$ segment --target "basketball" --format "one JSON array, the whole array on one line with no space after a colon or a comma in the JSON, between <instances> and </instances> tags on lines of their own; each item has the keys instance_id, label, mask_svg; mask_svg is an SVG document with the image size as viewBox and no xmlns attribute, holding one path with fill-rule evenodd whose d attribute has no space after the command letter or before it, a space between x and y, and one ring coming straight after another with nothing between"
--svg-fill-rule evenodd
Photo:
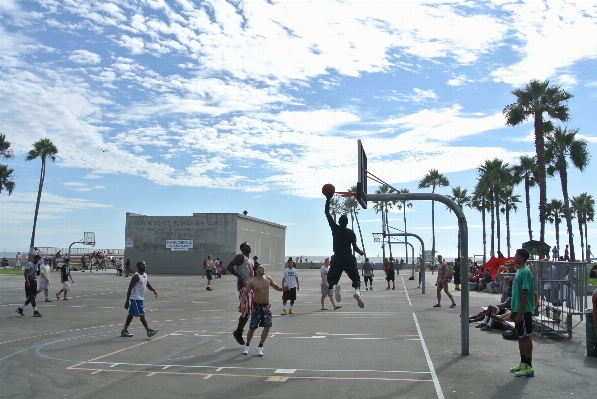
<instances>
[{"instance_id":1,"label":"basketball","mask_svg":"<svg viewBox=\"0 0 597 399\"><path fill-rule=\"evenodd\" d=\"M328 183L329 184L325 184L322 188L322 194L328 198L330 198L334 195L335 191L335 188L332 184Z\"/></svg>"}]
</instances>

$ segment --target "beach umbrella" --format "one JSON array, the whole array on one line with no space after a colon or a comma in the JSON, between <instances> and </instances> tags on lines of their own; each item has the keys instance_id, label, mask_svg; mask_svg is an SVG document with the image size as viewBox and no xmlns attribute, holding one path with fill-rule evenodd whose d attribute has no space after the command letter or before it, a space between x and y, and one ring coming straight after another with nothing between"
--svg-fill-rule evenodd
<instances>
[{"instance_id":1,"label":"beach umbrella","mask_svg":"<svg viewBox=\"0 0 597 399\"><path fill-rule=\"evenodd\" d=\"M527 250L532 255L538 256L540 252L541 244L543 247L543 252L544 256L549 256L551 246L545 243L541 243L540 241L535 240L531 240L522 244L522 248Z\"/></svg>"}]
</instances>

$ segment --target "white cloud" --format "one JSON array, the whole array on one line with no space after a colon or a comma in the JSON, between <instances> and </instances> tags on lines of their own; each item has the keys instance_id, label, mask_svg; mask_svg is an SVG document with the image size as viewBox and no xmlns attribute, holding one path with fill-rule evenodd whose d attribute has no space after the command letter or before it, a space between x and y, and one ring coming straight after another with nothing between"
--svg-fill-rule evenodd
<instances>
[{"instance_id":1,"label":"white cloud","mask_svg":"<svg viewBox=\"0 0 597 399\"><path fill-rule=\"evenodd\" d=\"M101 57L98 54L90 52L86 50L74 50L68 58L72 61L76 63L83 64L97 64L101 61Z\"/></svg>"},{"instance_id":2,"label":"white cloud","mask_svg":"<svg viewBox=\"0 0 597 399\"><path fill-rule=\"evenodd\" d=\"M344 124L359 122L359 117L350 112L338 110L316 110L318 111L304 112L300 111L294 112L288 111L284 111L274 117L275 119L285 123L291 129L300 132L321 132L325 133L333 131L337 127Z\"/></svg>"},{"instance_id":3,"label":"white cloud","mask_svg":"<svg viewBox=\"0 0 597 399\"><path fill-rule=\"evenodd\" d=\"M526 83L532 79L543 79L557 75L558 70L583 59L592 59L597 57L597 38L595 24L595 19L597 15L591 2L563 2L559 0L548 0L541 2L529 0L523 2L509 3L502 8L511 15L509 23L512 35L522 44L512 48L520 55L521 60L514 64L500 67L491 74L495 81L500 81L514 85L518 85ZM557 54L553 53L557 48Z\"/></svg>"}]
</instances>

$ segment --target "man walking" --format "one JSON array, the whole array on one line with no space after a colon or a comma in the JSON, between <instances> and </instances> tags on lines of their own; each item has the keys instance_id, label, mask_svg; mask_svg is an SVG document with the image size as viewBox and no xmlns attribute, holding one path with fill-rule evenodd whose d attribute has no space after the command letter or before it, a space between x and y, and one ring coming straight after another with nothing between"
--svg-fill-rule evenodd
<instances>
[{"instance_id":1,"label":"man walking","mask_svg":"<svg viewBox=\"0 0 597 399\"><path fill-rule=\"evenodd\" d=\"M392 290L395 290L395 264L394 260L391 256L389 259L386 277L387 282L387 286L386 290L390 290L390 280L392 283Z\"/></svg>"},{"instance_id":2,"label":"man walking","mask_svg":"<svg viewBox=\"0 0 597 399\"><path fill-rule=\"evenodd\" d=\"M70 268L70 258L65 258L65 264L62 265L61 270L61 280L63 287L57 294L56 292L56 298L60 300L60 293L64 292L63 300L70 300L67 296L68 291L70 291L70 284L68 280L70 278L71 282L74 283L71 273Z\"/></svg>"},{"instance_id":3,"label":"man walking","mask_svg":"<svg viewBox=\"0 0 597 399\"><path fill-rule=\"evenodd\" d=\"M204 261L204 273L202 277L203 279L207 274L207 281L208 279L206 290L211 291L212 291L211 284L214 267L214 263L212 259L212 255L208 255L207 259L205 260Z\"/></svg>"},{"instance_id":4,"label":"man walking","mask_svg":"<svg viewBox=\"0 0 597 399\"><path fill-rule=\"evenodd\" d=\"M532 274L526 263L530 256L529 252L525 249L518 249L515 254L514 262L518 267L515 277L512 291L511 306L516 331L518 335L519 352L521 361L519 365L509 370L518 377L534 377L534 371L532 367L532 316L535 310L534 295L534 282Z\"/></svg>"},{"instance_id":5,"label":"man walking","mask_svg":"<svg viewBox=\"0 0 597 399\"><path fill-rule=\"evenodd\" d=\"M591 246L589 245L587 245L586 252L586 261L589 265L591 262L591 258L593 254L592 254L591 250Z\"/></svg>"},{"instance_id":6,"label":"man walking","mask_svg":"<svg viewBox=\"0 0 597 399\"><path fill-rule=\"evenodd\" d=\"M260 325L264 327L258 347L256 349L258 356L263 356L263 346L272 325L272 317L271 306L269 300L269 288L272 287L278 291L288 292L288 287L283 288L277 285L270 276L265 276L265 271L263 266L256 261L254 268L255 277L249 281L243 293L240 306L241 312L245 310L248 299L249 292L252 292L253 298L252 303L251 320L247 336L247 340L242 353L246 356L249 352L251 342L255 331Z\"/></svg>"},{"instance_id":7,"label":"man walking","mask_svg":"<svg viewBox=\"0 0 597 399\"><path fill-rule=\"evenodd\" d=\"M334 290L335 295L340 293L340 287L338 284L342 273L345 272L352 281L352 286L355 290L353 296L357 301L359 307L364 309L364 303L360 291L360 278L355 257L352 252L352 250L363 256L366 254L356 245L356 236L352 230L347 228L348 220L347 215L341 215L337 225L330 213L330 203L333 193L326 193L325 214L332 232L333 238L333 246L334 254L331 259L331 266L328 275L328 283L330 288ZM338 297L335 298L339 301Z\"/></svg>"},{"instance_id":8,"label":"man walking","mask_svg":"<svg viewBox=\"0 0 597 399\"><path fill-rule=\"evenodd\" d=\"M15 270L16 268L20 269L21 268L20 263L21 256L19 251L18 253L17 251L17 255L15 257Z\"/></svg>"},{"instance_id":9,"label":"man walking","mask_svg":"<svg viewBox=\"0 0 597 399\"><path fill-rule=\"evenodd\" d=\"M448 280L447 278L449 273L448 266L443 260L442 256L438 254L437 258L438 262L438 274L436 282L437 292L437 304L432 307L441 307L441 294L442 288L446 294L452 302L449 308L455 308L456 304L453 297L448 289Z\"/></svg>"},{"instance_id":10,"label":"man walking","mask_svg":"<svg viewBox=\"0 0 597 399\"><path fill-rule=\"evenodd\" d=\"M245 345L245 342L242 336L244 328L252 311L253 293L251 290L247 290L247 286L253 275L254 262L249 256L251 252L251 248L249 243L243 241L240 245L241 253L236 255L227 267L227 271L237 277L237 287L239 303L239 307L238 307L240 314L237 328L232 334L233 336L240 345ZM241 308L241 302L245 291L247 291L245 306Z\"/></svg>"},{"instance_id":11,"label":"man walking","mask_svg":"<svg viewBox=\"0 0 597 399\"><path fill-rule=\"evenodd\" d=\"M324 266L320 267L321 284L320 282L321 288L321 310L328 310L324 305L326 295L330 299L334 310L340 309L342 306L336 304L333 297L333 291L329 287L327 280L327 276L329 271L330 263L329 258L324 259Z\"/></svg>"},{"instance_id":12,"label":"man walking","mask_svg":"<svg viewBox=\"0 0 597 399\"><path fill-rule=\"evenodd\" d=\"M140 261L136 264L138 271L131 279L127 293L127 297L124 308L128 310L128 315L126 319L124 328L121 332L121 337L132 337L133 335L128 332L128 328L134 316L139 318L146 330L148 338L154 336L159 330L150 329L145 318L144 303L144 295L147 288L154 293L155 297L157 298L157 292L148 281L148 277L145 272L146 268L146 264L144 261Z\"/></svg>"},{"instance_id":13,"label":"man walking","mask_svg":"<svg viewBox=\"0 0 597 399\"><path fill-rule=\"evenodd\" d=\"M36 254L32 262L28 262L25 268L24 274L25 282L25 286L26 300L24 304L16 309L16 312L23 316L24 316L24 309L30 302L34 310L33 317L42 317L41 313L37 309L36 303L37 285L37 275L38 263L40 262L41 256Z\"/></svg>"},{"instance_id":14,"label":"man walking","mask_svg":"<svg viewBox=\"0 0 597 399\"><path fill-rule=\"evenodd\" d=\"M282 287L287 288L288 286L288 290L284 290L283 295L283 308L282 315L286 315L286 305L288 300L290 300L289 314L294 314L293 307L296 296L297 291L300 290L299 283L299 279L298 270L294 266L294 262L289 262L288 267L284 270L282 280Z\"/></svg>"},{"instance_id":15,"label":"man walking","mask_svg":"<svg viewBox=\"0 0 597 399\"><path fill-rule=\"evenodd\" d=\"M45 302L53 302L48 298L48 293L50 285L50 272L49 257L44 258L44 263L40 265L39 270L40 270L37 294L41 293L43 291L45 295Z\"/></svg>"},{"instance_id":16,"label":"man walking","mask_svg":"<svg viewBox=\"0 0 597 399\"><path fill-rule=\"evenodd\" d=\"M372 285L373 281L372 279L374 275L373 272L373 267L370 261L369 262L369 258L365 258L365 262L362 264L362 268L361 273L364 279L364 283L366 287L366 291L370 290L367 286L368 282L370 283L371 291L373 291L373 289Z\"/></svg>"}]
</instances>

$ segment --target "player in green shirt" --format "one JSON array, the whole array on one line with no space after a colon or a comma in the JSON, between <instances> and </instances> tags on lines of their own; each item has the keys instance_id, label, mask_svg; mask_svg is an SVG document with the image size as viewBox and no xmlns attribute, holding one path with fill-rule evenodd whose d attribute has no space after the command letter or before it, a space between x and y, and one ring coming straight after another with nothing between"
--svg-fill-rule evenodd
<instances>
[{"instance_id":1,"label":"player in green shirt","mask_svg":"<svg viewBox=\"0 0 597 399\"><path fill-rule=\"evenodd\" d=\"M530 256L529 252L524 249L517 249L514 259L514 262L518 267L512 289L511 308L516 330L518 337L519 348L521 360L520 365L509 370L518 377L534 377L534 372L532 368L532 317L535 308L534 297L534 282L531 270L526 266L526 262Z\"/></svg>"}]
</instances>

